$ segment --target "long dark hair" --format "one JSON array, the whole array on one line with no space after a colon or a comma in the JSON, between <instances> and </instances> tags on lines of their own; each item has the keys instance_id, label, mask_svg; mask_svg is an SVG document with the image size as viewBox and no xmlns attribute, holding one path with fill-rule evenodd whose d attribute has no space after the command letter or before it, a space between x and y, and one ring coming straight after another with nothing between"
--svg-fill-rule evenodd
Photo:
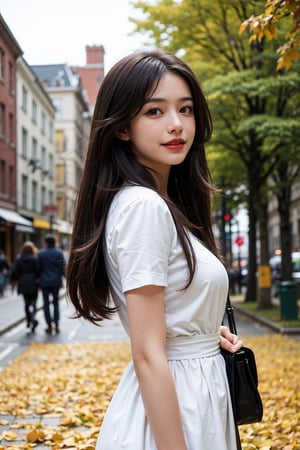
<instances>
[{"instance_id":1,"label":"long dark hair","mask_svg":"<svg viewBox=\"0 0 300 450\"><path fill-rule=\"evenodd\" d=\"M180 241L185 254L190 273L190 277L187 286L191 283L195 269L195 257L186 230L188 229L201 240L214 254L218 253L212 231L210 197L213 190L205 153L204 144L210 139L212 131L211 117L205 97L194 74L184 62L172 54L158 50L154 51L135 53L123 58L108 72L100 87L93 116L90 137L83 174L78 192L71 246L66 275L68 294L76 310L76 317L82 317L94 323L110 316L116 310L110 305L109 284L104 258L104 232L108 211L114 196L127 181L158 191L153 172L138 162L128 142L123 141L117 137L118 133L127 127L132 119L136 116L157 86L162 76L167 72L173 73L183 78L190 88L193 100L196 129L194 141L185 160L180 164L171 168L168 185L168 199L165 198L174 219Z\"/></svg>"}]
</instances>

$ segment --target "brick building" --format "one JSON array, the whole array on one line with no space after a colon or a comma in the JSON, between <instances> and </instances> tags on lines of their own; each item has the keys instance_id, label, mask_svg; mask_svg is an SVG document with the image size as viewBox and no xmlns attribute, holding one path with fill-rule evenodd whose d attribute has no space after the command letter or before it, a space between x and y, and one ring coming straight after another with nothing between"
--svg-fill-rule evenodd
<instances>
[{"instance_id":1,"label":"brick building","mask_svg":"<svg viewBox=\"0 0 300 450\"><path fill-rule=\"evenodd\" d=\"M90 113L92 113L94 108L99 87L104 77L104 57L105 51L103 45L86 46L86 65L79 67L74 67L81 79L82 86L85 92L87 97L87 101L89 105Z\"/></svg>"},{"instance_id":2,"label":"brick building","mask_svg":"<svg viewBox=\"0 0 300 450\"><path fill-rule=\"evenodd\" d=\"M17 59L21 56L23 52L6 23L0 14L0 248L4 250L9 260L12 260L17 246L17 237L20 227L30 230L31 222L27 220L17 212L16 173L17 175L16 126L16 69Z\"/></svg>"}]
</instances>

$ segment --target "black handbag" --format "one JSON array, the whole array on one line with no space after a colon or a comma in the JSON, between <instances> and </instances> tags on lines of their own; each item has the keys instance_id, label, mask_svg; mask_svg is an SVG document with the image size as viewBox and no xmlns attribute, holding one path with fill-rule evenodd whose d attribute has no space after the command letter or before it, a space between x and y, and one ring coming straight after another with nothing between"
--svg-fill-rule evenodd
<instances>
[{"instance_id":1,"label":"black handbag","mask_svg":"<svg viewBox=\"0 0 300 450\"><path fill-rule=\"evenodd\" d=\"M253 351L247 347L242 347L238 352L232 353L223 349L221 351L225 361L226 369L230 392L234 417L236 425L250 424L262 421L263 411L263 407L261 398L258 389L258 380L256 363ZM229 330L234 334L237 334L233 308L228 294L226 306L226 312Z\"/></svg>"}]
</instances>

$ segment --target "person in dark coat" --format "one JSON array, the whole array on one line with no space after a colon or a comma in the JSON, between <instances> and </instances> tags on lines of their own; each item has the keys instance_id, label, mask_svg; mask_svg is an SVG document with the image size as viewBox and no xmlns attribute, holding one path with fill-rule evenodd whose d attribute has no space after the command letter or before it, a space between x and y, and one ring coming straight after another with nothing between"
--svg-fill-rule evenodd
<instances>
[{"instance_id":1,"label":"person in dark coat","mask_svg":"<svg viewBox=\"0 0 300 450\"><path fill-rule=\"evenodd\" d=\"M61 249L57 248L55 244L56 242L54 236L49 234L45 238L45 248L39 250L38 259L40 274L40 286L42 290L43 296L44 317L47 324L46 333L51 334L54 330L59 334L59 291L62 286L63 278L65 271L65 259ZM50 296L52 296L53 314L51 314L50 307ZM55 327L51 327L53 323Z\"/></svg>"},{"instance_id":2,"label":"person in dark coat","mask_svg":"<svg viewBox=\"0 0 300 450\"><path fill-rule=\"evenodd\" d=\"M27 324L27 328L31 328L31 331L34 332L39 322L35 318L37 307L38 288L39 278L39 273L37 256L38 250L32 241L26 241L22 246L20 254L14 265L12 273L12 282L13 286L17 285L17 293L23 295Z\"/></svg>"},{"instance_id":3,"label":"person in dark coat","mask_svg":"<svg viewBox=\"0 0 300 450\"><path fill-rule=\"evenodd\" d=\"M4 293L4 287L5 289L7 275L9 272L10 267L7 261L4 251L0 249L0 297L2 297Z\"/></svg>"}]
</instances>

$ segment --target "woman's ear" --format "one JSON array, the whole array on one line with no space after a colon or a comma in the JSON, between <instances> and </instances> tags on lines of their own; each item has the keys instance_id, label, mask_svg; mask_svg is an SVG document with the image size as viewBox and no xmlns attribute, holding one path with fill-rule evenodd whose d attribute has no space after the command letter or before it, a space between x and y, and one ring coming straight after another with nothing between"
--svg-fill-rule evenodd
<instances>
[{"instance_id":1,"label":"woman's ear","mask_svg":"<svg viewBox=\"0 0 300 450\"><path fill-rule=\"evenodd\" d=\"M116 132L116 134L117 138L118 138L123 141L129 141L130 139L130 137L127 129L126 128L121 130L120 130Z\"/></svg>"}]
</instances>

